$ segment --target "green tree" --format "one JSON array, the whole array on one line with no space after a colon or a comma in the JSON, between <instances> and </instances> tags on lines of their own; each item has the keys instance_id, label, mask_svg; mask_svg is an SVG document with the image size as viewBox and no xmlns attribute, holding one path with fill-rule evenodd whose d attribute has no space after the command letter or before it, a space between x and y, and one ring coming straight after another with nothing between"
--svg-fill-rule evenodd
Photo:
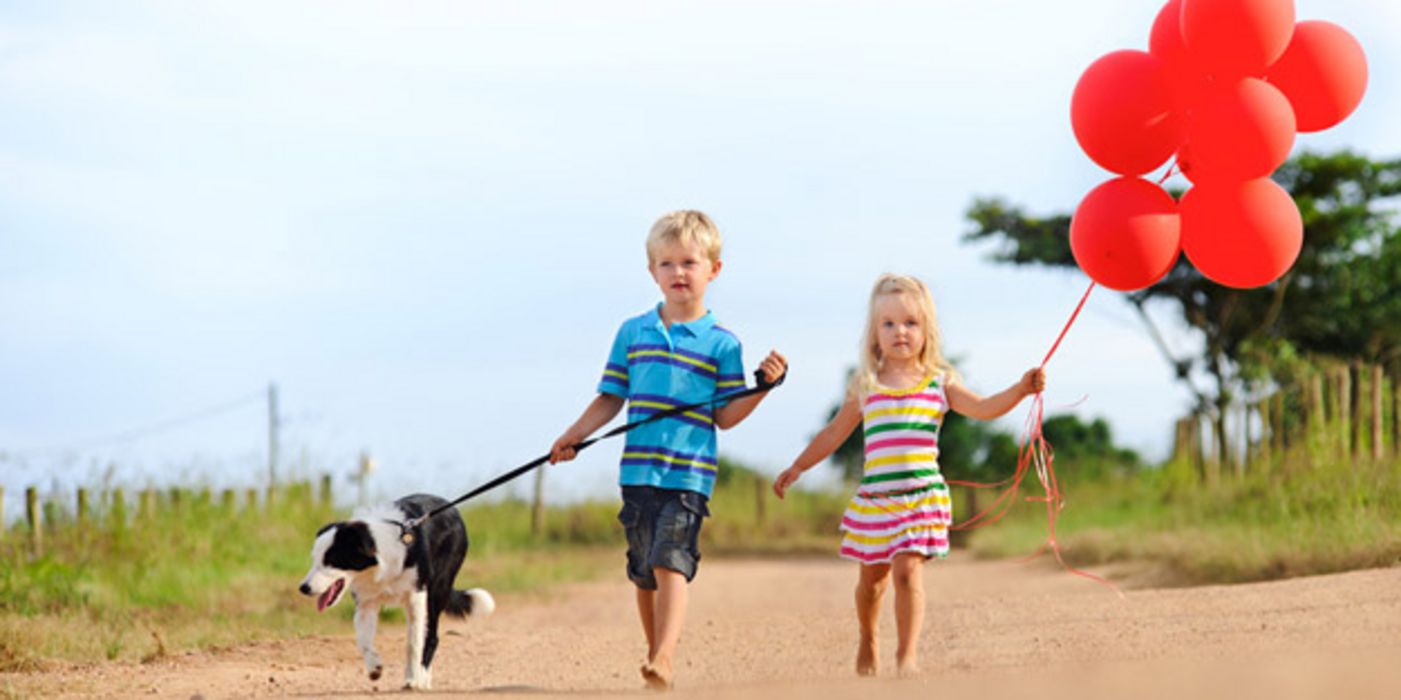
<instances>
[{"instance_id":1,"label":"green tree","mask_svg":"<svg viewBox=\"0 0 1401 700\"><path fill-rule=\"evenodd\" d=\"M1326 155L1305 153L1289 161L1273 176L1298 202L1306 229L1303 249L1295 266L1274 284L1251 290L1235 290L1215 284L1198 273L1183 256L1164 279L1148 289L1124 295L1175 372L1197 399L1197 411L1213 418L1216 446L1225 444L1225 415L1238 395L1266 390L1269 385L1249 381L1266 374L1265 357L1283 352L1322 352L1386 362L1395 368L1401 346L1401 303L1393 292L1401 278L1401 242L1394 211L1384 206L1389 198L1401 194L1401 160L1376 161L1345 151ZM964 240L997 242L994 261L1077 269L1069 245L1069 213L1036 218L999 198L979 198L966 213L973 227ZM1162 302L1178 311L1186 323L1204 336L1203 350L1196 356L1177 355L1168 348L1145 308L1153 302ZM1196 385L1194 369L1208 375L1211 385L1205 388Z\"/></svg>"}]
</instances>

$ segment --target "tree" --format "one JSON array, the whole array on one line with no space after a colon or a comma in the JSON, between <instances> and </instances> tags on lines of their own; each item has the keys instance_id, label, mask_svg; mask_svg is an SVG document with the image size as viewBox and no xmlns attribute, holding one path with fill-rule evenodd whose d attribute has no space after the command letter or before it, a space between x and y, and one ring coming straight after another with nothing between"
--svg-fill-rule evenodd
<instances>
[{"instance_id":1,"label":"tree","mask_svg":"<svg viewBox=\"0 0 1401 700\"><path fill-rule=\"evenodd\" d=\"M1328 155L1302 154L1286 163L1274 177L1298 202L1305 225L1305 243L1296 265L1278 281L1261 289L1239 290L1222 287L1201 276L1183 256L1164 279L1150 288L1124 295L1179 378L1197 398L1197 411L1213 418L1217 454L1225 443L1225 416L1237 395L1259 389L1247 380L1261 373L1262 354L1242 351L1286 342L1293 351L1364 356L1396 366L1401 348L1401 304L1392 292L1401 280L1401 236L1396 225L1395 212L1382 206L1386 199L1401 194L1401 160L1376 161L1345 151ZM974 228L964 236L967 242L994 241L1001 245L992 255L995 261L1077 269L1069 245L1069 214L1034 217L998 198L979 198L966 213ZM1198 357L1178 357L1168 349L1145 307L1151 302L1164 302L1178 311L1186 323L1204 336L1204 349ZM1212 387L1199 388L1194 381L1194 370L1203 370L1212 380Z\"/></svg>"}]
</instances>

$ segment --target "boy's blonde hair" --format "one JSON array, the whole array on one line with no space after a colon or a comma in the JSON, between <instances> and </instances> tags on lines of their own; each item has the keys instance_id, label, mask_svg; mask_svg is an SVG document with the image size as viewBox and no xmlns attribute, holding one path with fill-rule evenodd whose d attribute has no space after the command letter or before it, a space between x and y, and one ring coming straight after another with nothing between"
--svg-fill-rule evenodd
<instances>
[{"instance_id":1,"label":"boy's blonde hair","mask_svg":"<svg viewBox=\"0 0 1401 700\"><path fill-rule=\"evenodd\" d=\"M649 264L655 262L655 253L658 248L668 243L693 244L702 249L712 263L719 261L722 243L721 235L713 221L705 213L695 210L679 210L663 215L653 224L646 241L646 245Z\"/></svg>"},{"instance_id":2,"label":"boy's blonde hair","mask_svg":"<svg viewBox=\"0 0 1401 700\"><path fill-rule=\"evenodd\" d=\"M853 376L851 390L859 400L863 400L878 386L877 375L883 363L877 333L876 303L881 297L894 294L907 295L914 303L919 312L924 330L924 343L918 359L919 366L925 373L944 372L948 379L956 376L942 353L940 332L938 326L936 309L930 293L921 281L911 276L887 273L879 277L872 289L868 310L868 318L861 348L859 365Z\"/></svg>"}]
</instances>

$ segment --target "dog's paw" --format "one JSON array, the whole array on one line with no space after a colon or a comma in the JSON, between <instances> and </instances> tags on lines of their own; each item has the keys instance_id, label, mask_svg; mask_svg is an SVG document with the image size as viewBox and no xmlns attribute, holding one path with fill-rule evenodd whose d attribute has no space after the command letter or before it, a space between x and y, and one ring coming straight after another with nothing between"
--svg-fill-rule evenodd
<instances>
[{"instance_id":1,"label":"dog's paw","mask_svg":"<svg viewBox=\"0 0 1401 700\"><path fill-rule=\"evenodd\" d=\"M383 666L377 665L368 670L368 678L372 681L377 681L381 678L383 671Z\"/></svg>"},{"instance_id":2,"label":"dog's paw","mask_svg":"<svg viewBox=\"0 0 1401 700\"><path fill-rule=\"evenodd\" d=\"M403 688L405 690L413 690L424 691L431 690L431 675L424 673L415 677L407 679Z\"/></svg>"}]
</instances>

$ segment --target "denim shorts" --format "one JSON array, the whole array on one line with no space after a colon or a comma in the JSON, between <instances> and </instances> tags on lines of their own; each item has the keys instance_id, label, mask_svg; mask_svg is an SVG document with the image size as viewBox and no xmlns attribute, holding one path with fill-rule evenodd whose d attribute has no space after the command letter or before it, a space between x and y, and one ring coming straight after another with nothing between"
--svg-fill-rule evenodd
<instances>
[{"instance_id":1,"label":"denim shorts","mask_svg":"<svg viewBox=\"0 0 1401 700\"><path fill-rule=\"evenodd\" d=\"M623 505L618 517L625 530L627 541L627 576L639 589L656 590L657 584L653 569L659 567L682 573L688 582L695 577L701 555L698 548L698 539L704 517L709 515L706 497L698 492L642 486L622 486Z\"/></svg>"}]
</instances>

